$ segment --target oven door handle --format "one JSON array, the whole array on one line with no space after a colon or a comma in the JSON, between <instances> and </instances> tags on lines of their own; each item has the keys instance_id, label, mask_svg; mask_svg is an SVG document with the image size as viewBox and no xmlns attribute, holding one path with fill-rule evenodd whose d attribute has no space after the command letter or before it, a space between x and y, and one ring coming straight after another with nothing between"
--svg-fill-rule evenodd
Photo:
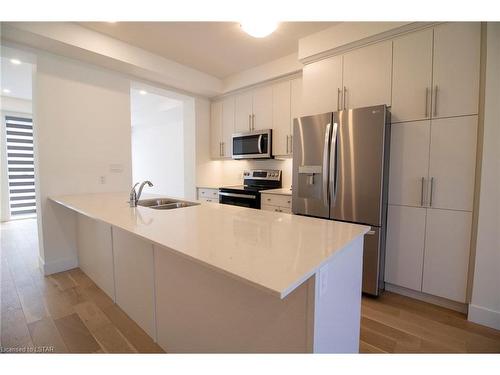
<instances>
[{"instance_id":1,"label":"oven door handle","mask_svg":"<svg viewBox=\"0 0 500 375\"><path fill-rule=\"evenodd\" d=\"M255 199L258 198L254 195L238 194L235 193L219 192L219 196L225 196L239 198L251 199Z\"/></svg>"}]
</instances>

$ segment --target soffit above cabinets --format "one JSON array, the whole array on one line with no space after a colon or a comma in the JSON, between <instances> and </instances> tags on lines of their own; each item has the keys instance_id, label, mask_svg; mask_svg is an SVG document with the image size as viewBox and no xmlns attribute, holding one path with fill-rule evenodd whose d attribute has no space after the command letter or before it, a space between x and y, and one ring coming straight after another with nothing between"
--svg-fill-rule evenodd
<instances>
[{"instance_id":1,"label":"soffit above cabinets","mask_svg":"<svg viewBox=\"0 0 500 375\"><path fill-rule=\"evenodd\" d=\"M103 22L82 22L82 26L117 39L161 56L170 59L221 79L245 70L277 59L290 54L297 52L299 39L337 24L336 22L282 22L276 31L266 38L254 38L243 32L237 22L119 22L115 23Z\"/></svg>"}]
</instances>

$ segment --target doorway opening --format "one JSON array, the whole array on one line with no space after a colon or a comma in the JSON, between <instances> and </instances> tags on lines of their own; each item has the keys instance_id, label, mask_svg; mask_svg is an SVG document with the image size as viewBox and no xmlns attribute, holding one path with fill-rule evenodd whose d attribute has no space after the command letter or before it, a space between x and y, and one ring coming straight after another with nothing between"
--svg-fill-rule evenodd
<instances>
[{"instance_id":1,"label":"doorway opening","mask_svg":"<svg viewBox=\"0 0 500 375\"><path fill-rule=\"evenodd\" d=\"M132 174L134 183L149 180L155 185L146 189L145 193L151 193L163 195L169 197L195 199L194 174L195 151L193 146L194 142L194 98L169 91L140 84L132 84L130 95L131 105Z\"/></svg>"}]
</instances>

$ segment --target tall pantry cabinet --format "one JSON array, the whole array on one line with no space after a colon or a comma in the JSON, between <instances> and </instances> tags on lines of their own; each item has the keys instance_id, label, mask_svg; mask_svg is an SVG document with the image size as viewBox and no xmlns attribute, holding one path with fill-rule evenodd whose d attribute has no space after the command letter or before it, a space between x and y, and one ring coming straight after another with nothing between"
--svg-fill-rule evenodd
<instances>
[{"instance_id":1,"label":"tall pantry cabinet","mask_svg":"<svg viewBox=\"0 0 500 375\"><path fill-rule=\"evenodd\" d=\"M459 302L465 303L469 260L475 176L479 91L480 47L480 23L447 23L397 38L393 42L392 120L389 193L385 275L385 282Z\"/></svg>"}]
</instances>

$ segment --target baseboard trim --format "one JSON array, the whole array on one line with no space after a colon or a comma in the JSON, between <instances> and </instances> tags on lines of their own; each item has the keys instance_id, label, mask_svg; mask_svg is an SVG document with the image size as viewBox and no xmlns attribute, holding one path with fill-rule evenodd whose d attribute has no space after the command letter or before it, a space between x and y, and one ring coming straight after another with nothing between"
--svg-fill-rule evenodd
<instances>
[{"instance_id":1,"label":"baseboard trim","mask_svg":"<svg viewBox=\"0 0 500 375\"><path fill-rule=\"evenodd\" d=\"M39 256L39 263L40 267L43 271L45 276L69 270L78 267L78 258L70 258L62 259L50 262L46 262Z\"/></svg>"},{"instance_id":2,"label":"baseboard trim","mask_svg":"<svg viewBox=\"0 0 500 375\"><path fill-rule=\"evenodd\" d=\"M440 297L409 289L404 287L399 286L387 283L385 283L385 290L399 294L439 306L443 307L463 313L467 314L468 310L468 306L466 304L450 300Z\"/></svg>"},{"instance_id":3,"label":"baseboard trim","mask_svg":"<svg viewBox=\"0 0 500 375\"><path fill-rule=\"evenodd\" d=\"M471 304L470 303L469 308L468 320L475 323L499 330L500 330L500 312L483 307Z\"/></svg>"}]
</instances>

